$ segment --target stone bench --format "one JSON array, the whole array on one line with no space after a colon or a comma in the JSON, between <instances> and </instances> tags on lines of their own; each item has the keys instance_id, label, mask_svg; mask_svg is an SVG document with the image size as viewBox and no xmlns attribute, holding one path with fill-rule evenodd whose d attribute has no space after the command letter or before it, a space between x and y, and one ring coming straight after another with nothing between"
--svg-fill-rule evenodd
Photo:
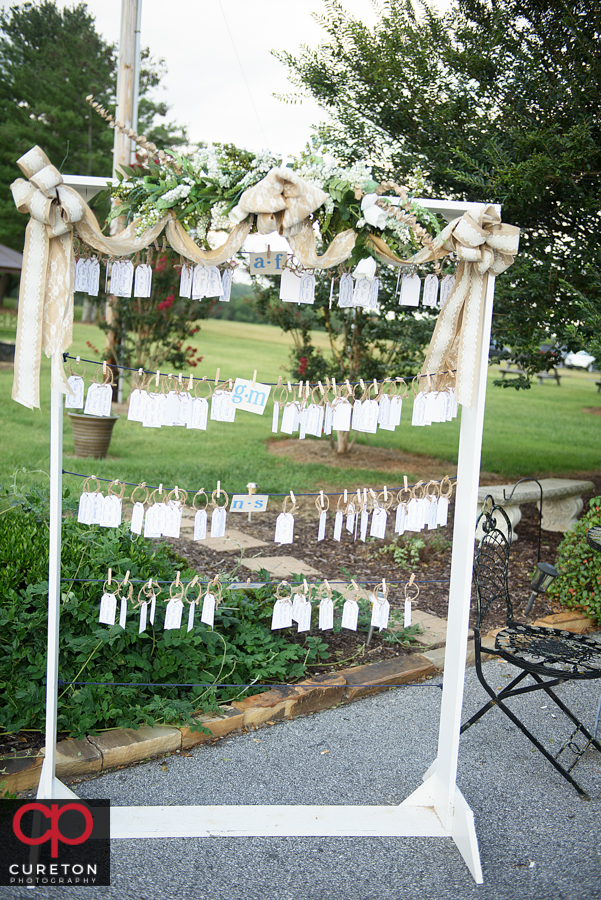
<instances>
[{"instance_id":1,"label":"stone bench","mask_svg":"<svg viewBox=\"0 0 601 900\"><path fill-rule=\"evenodd\" d=\"M583 507L582 495L595 487L591 481L554 478L539 479L543 491L542 530L565 532L573 528ZM514 484L486 486L479 487L478 498L479 512L486 496L490 494L497 505L502 507L506 513L512 526L512 541L517 541L516 527L521 519L521 504L534 502L540 506L540 491L537 484L531 480L518 485L509 501ZM479 527L476 536L478 540L483 536ZM501 526L505 523L497 523Z\"/></svg>"}]
</instances>

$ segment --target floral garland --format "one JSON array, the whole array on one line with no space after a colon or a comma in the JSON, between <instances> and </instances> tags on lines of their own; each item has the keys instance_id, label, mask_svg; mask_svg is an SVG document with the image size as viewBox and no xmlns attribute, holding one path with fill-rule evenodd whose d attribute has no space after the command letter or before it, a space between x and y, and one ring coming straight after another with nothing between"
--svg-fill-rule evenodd
<instances>
[{"instance_id":1,"label":"floral garland","mask_svg":"<svg viewBox=\"0 0 601 900\"><path fill-rule=\"evenodd\" d=\"M205 250L209 248L209 232L228 232L247 214L239 212L238 202L245 191L261 182L270 171L281 167L283 161L266 150L256 155L230 144L212 144L197 150L190 155L169 154L127 129L127 134L146 150L146 157L138 155L136 165L124 168L124 175L118 174L119 182L106 192L116 203L109 217L126 216L128 221L136 220L136 233L140 234L157 223L167 210L171 210L196 243ZM356 262L375 251L369 240L372 234L383 240L396 257L405 258L429 245L441 229L435 216L411 199L406 190L391 182L379 184L372 178L372 169L364 162L356 162L350 167L343 166L322 148L313 148L285 165L304 181L326 193L326 200L310 217L318 226L322 244L327 245L340 233L352 229L358 235L350 262ZM92 97L87 100L114 127L125 131Z\"/></svg>"}]
</instances>

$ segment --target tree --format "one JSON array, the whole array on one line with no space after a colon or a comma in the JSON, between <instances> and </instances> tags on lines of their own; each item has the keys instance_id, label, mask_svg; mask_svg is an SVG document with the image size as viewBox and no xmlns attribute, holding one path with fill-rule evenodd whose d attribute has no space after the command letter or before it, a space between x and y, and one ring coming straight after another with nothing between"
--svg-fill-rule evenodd
<instances>
[{"instance_id":1,"label":"tree","mask_svg":"<svg viewBox=\"0 0 601 900\"><path fill-rule=\"evenodd\" d=\"M594 334L582 302L601 308L600 278L589 275L601 265L599 230L601 143L598 86L601 76L601 7L592 0L459 0L443 15L423 3L419 15L410 0L390 0L382 7L377 24L371 29L345 12L340 0L328 0L321 22L328 39L315 50L306 49L298 56L279 54L302 93L310 93L332 117L332 124L319 130L344 160L368 159L380 177L407 181L416 168L422 169L431 195L503 204L503 219L522 228L520 256L498 283L492 338L509 347L531 372L558 361L554 350L541 362L538 345L551 335L577 350Z\"/></svg>"},{"instance_id":2,"label":"tree","mask_svg":"<svg viewBox=\"0 0 601 900\"><path fill-rule=\"evenodd\" d=\"M9 186L19 173L15 164L16 159L37 143L42 147L59 170L84 175L110 175L114 134L84 100L90 92L108 109L114 110L116 82L116 51L114 46L106 43L96 30L94 19L84 2L59 10L53 0L38 0L0 11L0 243L22 250L26 218L15 210ZM140 126L151 139L180 143L186 140L185 132L172 124L153 127L156 118L167 115L167 106L153 100L151 94L165 73L164 60L155 61L146 49L142 55L140 87Z\"/></svg>"}]
</instances>

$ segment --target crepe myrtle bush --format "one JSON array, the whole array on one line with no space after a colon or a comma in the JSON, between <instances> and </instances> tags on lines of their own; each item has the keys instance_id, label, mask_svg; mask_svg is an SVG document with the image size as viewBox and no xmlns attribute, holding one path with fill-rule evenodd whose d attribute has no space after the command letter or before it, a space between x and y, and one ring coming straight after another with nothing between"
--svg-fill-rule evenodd
<instances>
[{"instance_id":1,"label":"crepe myrtle bush","mask_svg":"<svg viewBox=\"0 0 601 900\"><path fill-rule=\"evenodd\" d=\"M590 500L590 508L577 524L574 529L566 533L559 546L556 567L560 575L548 589L548 595L552 599L571 609L577 609L601 624L601 554L590 547L586 540L586 533L589 528L601 525L601 497L596 497Z\"/></svg>"}]
</instances>

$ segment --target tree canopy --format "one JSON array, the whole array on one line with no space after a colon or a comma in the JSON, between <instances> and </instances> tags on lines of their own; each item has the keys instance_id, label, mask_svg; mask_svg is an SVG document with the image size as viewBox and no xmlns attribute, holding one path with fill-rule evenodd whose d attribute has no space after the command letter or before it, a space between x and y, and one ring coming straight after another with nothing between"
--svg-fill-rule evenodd
<instances>
[{"instance_id":1,"label":"tree canopy","mask_svg":"<svg viewBox=\"0 0 601 900\"><path fill-rule=\"evenodd\" d=\"M409 0L390 0L381 6L379 20L371 28L349 15L340 0L327 0L325 16L317 17L328 38L315 49L305 48L298 57L279 53L301 94L311 94L330 115L332 124L320 127L320 134L344 160L368 159L377 177L412 182L416 172L423 176L429 196L501 203L503 220L522 228L520 255L510 270L498 280L493 337L536 370L542 368L538 346L551 335L576 349L593 339L594 323L589 311L601 308L600 278L601 120L599 109L601 7L592 0L456 0L448 12L440 13L425 3L417 9Z\"/></svg>"},{"instance_id":2,"label":"tree canopy","mask_svg":"<svg viewBox=\"0 0 601 900\"><path fill-rule=\"evenodd\" d=\"M19 174L14 161L35 144L39 144L60 171L83 175L111 175L114 134L85 102L85 96L92 93L105 108L114 110L116 83L116 49L102 38L85 3L59 9L53 0L41 0L13 6L0 12L0 243L22 250L26 218L15 210L9 186ZM152 98L152 90L157 87L165 73L164 61L152 59L146 49L142 55L140 79L139 130L164 145L185 141L185 133L172 124L155 126L155 119L167 115L168 107Z\"/></svg>"}]
</instances>

